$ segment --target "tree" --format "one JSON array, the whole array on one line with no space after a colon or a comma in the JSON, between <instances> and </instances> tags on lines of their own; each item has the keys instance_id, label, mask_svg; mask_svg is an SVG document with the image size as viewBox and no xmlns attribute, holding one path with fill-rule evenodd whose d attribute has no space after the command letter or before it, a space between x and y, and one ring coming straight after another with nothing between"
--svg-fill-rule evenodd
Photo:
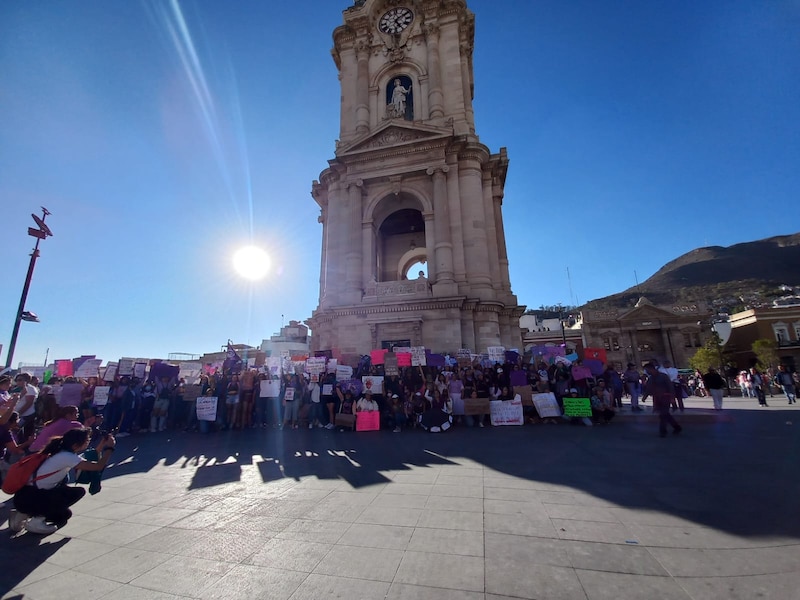
<instances>
[{"instance_id":1,"label":"tree","mask_svg":"<svg viewBox=\"0 0 800 600\"><path fill-rule=\"evenodd\" d=\"M714 331L713 334L706 342L703 347L699 348L694 355L689 359L689 363L692 368L698 370L702 373L706 373L710 367L717 366L721 369L723 368L721 350L722 347L719 336Z\"/></svg>"},{"instance_id":2,"label":"tree","mask_svg":"<svg viewBox=\"0 0 800 600\"><path fill-rule=\"evenodd\" d=\"M777 341L770 339L759 339L754 341L751 348L756 357L758 364L765 369L775 365L779 362L777 351Z\"/></svg>"}]
</instances>

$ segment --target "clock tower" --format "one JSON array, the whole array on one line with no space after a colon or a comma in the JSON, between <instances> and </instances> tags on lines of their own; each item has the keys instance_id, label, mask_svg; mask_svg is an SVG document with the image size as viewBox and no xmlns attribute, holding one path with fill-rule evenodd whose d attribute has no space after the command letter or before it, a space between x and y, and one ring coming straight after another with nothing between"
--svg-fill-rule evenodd
<instances>
[{"instance_id":1,"label":"clock tower","mask_svg":"<svg viewBox=\"0 0 800 600\"><path fill-rule=\"evenodd\" d=\"M519 318L523 311L511 289L502 214L503 191L508 165L506 149L493 154L476 136L472 103L474 86L472 59L475 19L464 0L358 0L343 13L344 24L334 29L332 53L341 83L340 130L334 157L312 186L312 196L321 208L322 244L319 305L308 322L313 332L313 349L360 355L380 347L424 346L435 352L454 352L462 348L484 353L489 345L521 349ZM427 274L417 268L426 265Z\"/></svg>"}]
</instances>

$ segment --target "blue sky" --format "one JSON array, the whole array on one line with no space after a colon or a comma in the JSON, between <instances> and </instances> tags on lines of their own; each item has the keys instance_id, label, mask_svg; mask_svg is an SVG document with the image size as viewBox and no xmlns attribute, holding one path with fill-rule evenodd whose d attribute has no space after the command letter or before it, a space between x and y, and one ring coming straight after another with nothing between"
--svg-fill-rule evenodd
<instances>
[{"instance_id":1,"label":"blue sky","mask_svg":"<svg viewBox=\"0 0 800 600\"><path fill-rule=\"evenodd\" d=\"M90 0L79 2L9 0L0 4L0 204L3 209L4 294L0 295L0 339L3 363L33 240L25 234L42 204L53 213L47 221L56 235L43 243L26 307L40 315L41 324L23 323L14 362L31 362L93 354L110 361L122 356L165 357L171 352L201 353L218 349L228 340L257 345L291 319L304 320L317 305L321 230L309 188L332 156L338 131L339 85L329 50L347 0L153 2ZM471 0L467 4L476 15L475 106L477 133L493 152L505 145L511 160L503 205L513 290L525 305L583 302L623 290L681 254L699 246L731 244L799 231L800 217L800 3L793 1L622 2ZM273 269L268 279L252 284L232 273L231 254L252 241L272 255Z\"/></svg>"}]
</instances>

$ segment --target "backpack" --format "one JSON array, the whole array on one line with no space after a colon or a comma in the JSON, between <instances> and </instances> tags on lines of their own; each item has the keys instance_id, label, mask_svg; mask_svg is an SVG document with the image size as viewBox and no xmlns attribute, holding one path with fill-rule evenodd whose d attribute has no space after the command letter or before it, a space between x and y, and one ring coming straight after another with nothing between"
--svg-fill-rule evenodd
<instances>
[{"instance_id":1,"label":"backpack","mask_svg":"<svg viewBox=\"0 0 800 600\"><path fill-rule=\"evenodd\" d=\"M20 490L32 480L34 482L47 477L54 473L51 473L36 477L36 473L45 460L51 456L40 452L25 457L12 465L6 474L2 486L2 491L7 494L12 495L16 493Z\"/></svg>"}]
</instances>

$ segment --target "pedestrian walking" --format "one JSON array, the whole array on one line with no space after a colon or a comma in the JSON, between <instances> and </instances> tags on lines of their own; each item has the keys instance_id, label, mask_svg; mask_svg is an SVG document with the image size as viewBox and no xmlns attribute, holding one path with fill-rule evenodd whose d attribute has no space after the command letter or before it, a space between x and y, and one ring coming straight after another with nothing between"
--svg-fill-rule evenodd
<instances>
[{"instance_id":1,"label":"pedestrian walking","mask_svg":"<svg viewBox=\"0 0 800 600\"><path fill-rule=\"evenodd\" d=\"M667 434L667 425L671 426L673 430L673 434L677 435L682 431L682 427L676 422L670 411L670 406L675 397L674 386L669 376L659 371L658 367L656 363L650 362L645 367L645 371L648 377L643 389L643 399L651 395L653 399L654 411L659 414L659 436L664 438Z\"/></svg>"},{"instance_id":2,"label":"pedestrian walking","mask_svg":"<svg viewBox=\"0 0 800 600\"><path fill-rule=\"evenodd\" d=\"M703 385L709 392L713 401L714 410L722 410L723 396L724 394L725 382L720 374L712 367L710 367L707 373L702 376Z\"/></svg>"}]
</instances>

